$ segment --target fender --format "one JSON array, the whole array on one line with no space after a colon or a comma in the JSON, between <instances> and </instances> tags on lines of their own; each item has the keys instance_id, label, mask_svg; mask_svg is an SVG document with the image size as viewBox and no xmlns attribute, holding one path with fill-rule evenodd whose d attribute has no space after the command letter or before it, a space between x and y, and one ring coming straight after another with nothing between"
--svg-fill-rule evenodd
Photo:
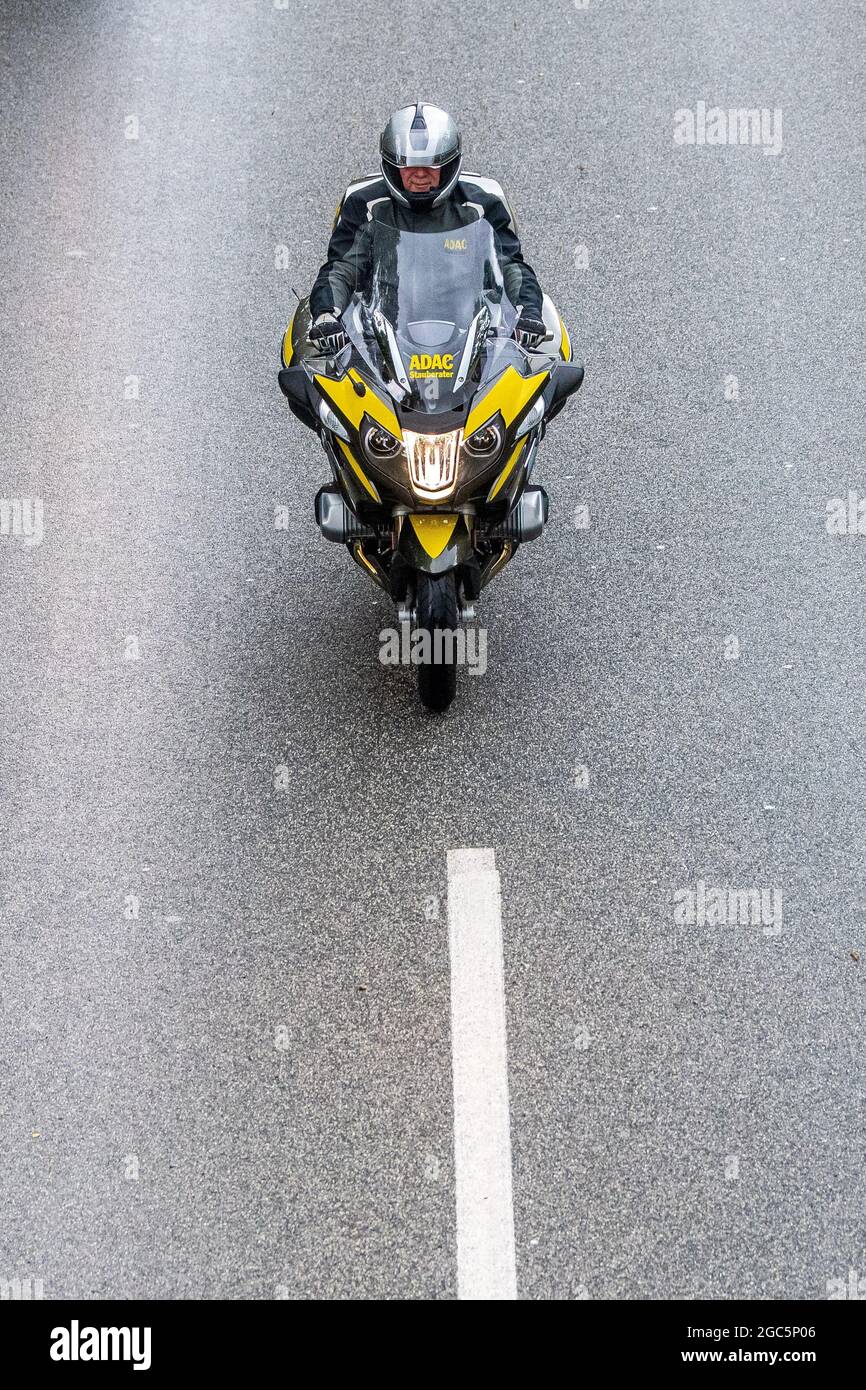
<instances>
[{"instance_id":1,"label":"fender","mask_svg":"<svg viewBox=\"0 0 866 1390\"><path fill-rule=\"evenodd\" d=\"M411 568L432 575L441 575L467 561L472 556L472 539L469 519L462 513L435 513L421 514L414 513L403 516L397 550Z\"/></svg>"}]
</instances>

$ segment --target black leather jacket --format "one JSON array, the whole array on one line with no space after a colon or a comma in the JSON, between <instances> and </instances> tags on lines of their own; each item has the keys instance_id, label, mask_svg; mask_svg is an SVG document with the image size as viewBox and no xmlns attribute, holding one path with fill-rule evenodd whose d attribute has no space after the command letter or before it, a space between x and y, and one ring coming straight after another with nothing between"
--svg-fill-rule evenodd
<instances>
[{"instance_id":1,"label":"black leather jacket","mask_svg":"<svg viewBox=\"0 0 866 1390\"><path fill-rule=\"evenodd\" d=\"M491 224L508 294L513 303L542 314L542 291L534 271L523 259L514 217L503 191L494 180L472 174L464 174L448 199L439 207L423 212L415 212L391 199L386 182L382 177L363 180L349 186L338 208L325 262L317 275L310 297L311 316L345 308L357 278L358 256L357 234L374 218L376 204L390 203L388 214L398 228L422 232L450 230L481 215Z\"/></svg>"}]
</instances>

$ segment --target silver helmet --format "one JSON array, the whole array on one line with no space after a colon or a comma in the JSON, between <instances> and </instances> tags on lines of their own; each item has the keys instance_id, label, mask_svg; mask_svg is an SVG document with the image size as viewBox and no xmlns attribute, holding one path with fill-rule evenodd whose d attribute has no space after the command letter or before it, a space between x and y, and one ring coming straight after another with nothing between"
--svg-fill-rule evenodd
<instances>
[{"instance_id":1,"label":"silver helmet","mask_svg":"<svg viewBox=\"0 0 866 1390\"><path fill-rule=\"evenodd\" d=\"M380 151L382 171L392 197L402 204L417 210L432 208L442 203L453 189L459 176L462 162L461 136L452 117L442 109L425 103L416 103L400 109L392 114L380 138ZM441 170L439 186L426 193L411 193L403 187L399 170L411 166L436 167Z\"/></svg>"}]
</instances>

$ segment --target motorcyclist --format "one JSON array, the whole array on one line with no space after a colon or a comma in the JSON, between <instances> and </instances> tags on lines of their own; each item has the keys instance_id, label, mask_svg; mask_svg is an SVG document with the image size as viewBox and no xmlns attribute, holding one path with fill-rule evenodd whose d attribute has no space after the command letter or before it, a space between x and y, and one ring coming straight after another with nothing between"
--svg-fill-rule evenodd
<instances>
[{"instance_id":1,"label":"motorcyclist","mask_svg":"<svg viewBox=\"0 0 866 1390\"><path fill-rule=\"evenodd\" d=\"M523 259L514 216L500 185L495 180L471 174L461 176L462 158L461 136L454 121L444 110L426 103L416 103L399 109L391 116L380 138L381 177L368 178L350 185L339 204L325 262L320 269L310 294L310 342L331 354L340 350L349 341L339 319L348 301L348 288L354 269L346 267L364 225L382 214L376 205L387 204L388 218L398 229L413 232L446 231L482 216L491 224L508 296L519 312L514 336L526 349L536 349L548 333L542 314L543 294L534 271Z\"/></svg>"}]
</instances>

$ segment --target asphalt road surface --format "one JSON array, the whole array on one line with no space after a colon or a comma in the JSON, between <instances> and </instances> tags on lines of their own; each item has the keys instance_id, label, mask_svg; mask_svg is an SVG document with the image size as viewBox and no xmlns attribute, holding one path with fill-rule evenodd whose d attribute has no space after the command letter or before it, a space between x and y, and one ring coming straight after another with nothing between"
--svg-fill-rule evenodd
<instances>
[{"instance_id":1,"label":"asphalt road surface","mask_svg":"<svg viewBox=\"0 0 866 1390\"><path fill-rule=\"evenodd\" d=\"M86 5L7 0L2 4L2 606L2 1081L0 1278L42 1279L46 1297L449 1298L458 1296L448 851L490 849L500 877L514 1260L519 1298L828 1298L828 1281L866 1275L864 1127L864 670L864 404L864 6L845 0L440 3L418 11L376 0L352 6L295 0L94 0ZM423 712L410 673L377 660L390 605L314 526L311 499L328 471L314 439L291 416L275 382L281 330L321 262L336 198L351 177L376 170L376 136L391 108L422 97L453 109L463 128L467 167L502 179L518 208L524 252L562 311L587 372L585 387L548 433L536 472L552 496L551 526L485 594L488 673L462 679L447 717ZM677 143L675 114L702 104L766 110L762 144ZM677 904L715 889L765 892L768 919L677 921ZM847 535L827 531L827 502L855 492ZM39 500L29 538L14 501Z\"/></svg>"}]
</instances>

